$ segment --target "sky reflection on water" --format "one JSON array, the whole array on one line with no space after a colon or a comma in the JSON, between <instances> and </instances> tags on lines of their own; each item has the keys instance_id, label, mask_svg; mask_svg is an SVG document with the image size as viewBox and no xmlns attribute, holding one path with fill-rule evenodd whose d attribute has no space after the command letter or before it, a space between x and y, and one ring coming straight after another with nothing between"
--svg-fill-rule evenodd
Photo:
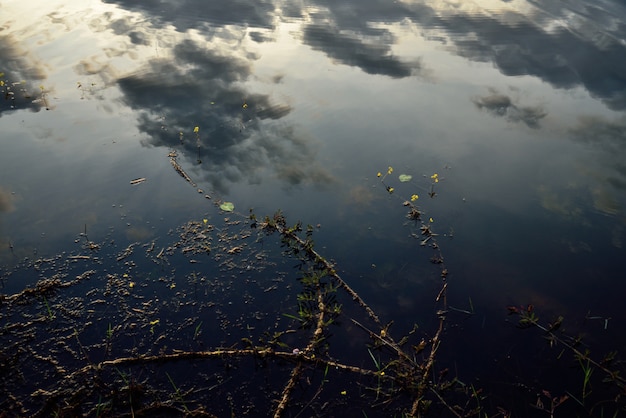
<instances>
[{"instance_id":1,"label":"sky reflection on water","mask_svg":"<svg viewBox=\"0 0 626 418\"><path fill-rule=\"evenodd\" d=\"M385 311L411 313L416 303L379 290L424 286L416 276L390 285L415 253L406 237L399 201L389 197L374 175L389 166L415 177L412 183L398 185L396 195L408 197L417 190L425 208L442 231L455 231L445 250L460 301L470 295L477 305L500 310L504 305L532 302L550 311L599 311L617 318L625 269L621 259L625 224L626 152L626 10L619 2L441 2L323 1L283 4L271 1L204 2L172 1L47 2L45 6L11 1L0 6L0 62L5 100L1 102L0 252L4 264L37 250L46 253L67 248L86 225L95 241L113 227L128 239L153 238L190 218L200 218L212 209L202 195L207 193L233 201L244 214L250 206L265 214L281 207L290 219L323 225L318 241ZM172 170L166 155L173 148L203 193L197 193ZM423 189L432 173L442 173L438 197L430 201ZM390 254L376 250L378 239L399 250ZM133 188L128 181L146 176L147 182ZM388 255L386 271L372 271L371 264L384 266Z\"/></svg>"}]
</instances>

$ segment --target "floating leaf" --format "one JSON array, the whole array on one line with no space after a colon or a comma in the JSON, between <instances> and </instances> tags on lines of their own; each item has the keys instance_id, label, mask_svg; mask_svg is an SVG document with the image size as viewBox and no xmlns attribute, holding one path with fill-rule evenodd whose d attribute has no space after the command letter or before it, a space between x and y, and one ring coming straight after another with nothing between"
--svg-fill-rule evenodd
<instances>
[{"instance_id":1,"label":"floating leaf","mask_svg":"<svg viewBox=\"0 0 626 418\"><path fill-rule=\"evenodd\" d=\"M230 212L234 210L234 204L231 202L224 202L220 205L220 209L224 211Z\"/></svg>"},{"instance_id":2,"label":"floating leaf","mask_svg":"<svg viewBox=\"0 0 626 418\"><path fill-rule=\"evenodd\" d=\"M407 174L402 174L398 176L400 177L399 178L400 182L407 182L411 180L412 178L412 176Z\"/></svg>"}]
</instances>

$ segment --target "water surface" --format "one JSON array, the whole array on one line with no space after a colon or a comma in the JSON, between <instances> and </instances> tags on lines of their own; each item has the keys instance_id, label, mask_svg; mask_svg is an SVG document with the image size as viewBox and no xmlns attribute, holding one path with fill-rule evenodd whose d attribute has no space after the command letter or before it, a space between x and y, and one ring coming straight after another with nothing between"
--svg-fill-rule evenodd
<instances>
[{"instance_id":1,"label":"water surface","mask_svg":"<svg viewBox=\"0 0 626 418\"><path fill-rule=\"evenodd\" d=\"M243 216L252 208L261 216L281 209L289 220L321 225L315 237L319 250L334 261L352 286L387 318L409 330L413 323L430 324L438 276L428 263L428 255L409 234L402 202L414 194L438 234L450 275L450 304L476 313L467 320L460 313L448 331L447 353L458 357L461 379L483 378L484 385L495 389L497 381L536 383L539 373L524 375L524 366L505 363L521 336L506 316L506 305L533 304L546 318L564 314L571 333L586 332L600 354L622 347L624 276L623 250L626 195L626 31L624 6L618 1L491 1L457 2L383 1L282 3L277 1L198 2L190 1L135 1L5 2L0 7L0 68L4 100L0 100L0 258L7 271L20 260L74 251L81 232L94 241L114 240L121 248L133 242L164 242L169 231L190 220L222 219L213 202L230 201ZM180 177L169 162L172 151L194 185ZM36 278L7 281L6 290L15 293ZM376 174L394 168L382 184ZM411 182L399 182L399 174L412 174ZM470 340L463 355L455 347ZM585 321L586 315L610 320ZM432 183L438 195L428 197Z\"/></svg>"}]
</instances>

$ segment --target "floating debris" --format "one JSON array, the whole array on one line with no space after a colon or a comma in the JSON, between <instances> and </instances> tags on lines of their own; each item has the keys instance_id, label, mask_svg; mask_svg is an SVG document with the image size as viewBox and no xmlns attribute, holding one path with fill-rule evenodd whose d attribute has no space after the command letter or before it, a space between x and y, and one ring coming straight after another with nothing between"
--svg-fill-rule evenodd
<instances>
[{"instance_id":1,"label":"floating debris","mask_svg":"<svg viewBox=\"0 0 626 418\"><path fill-rule=\"evenodd\" d=\"M135 185L140 184L146 181L146 178L145 178L141 177L143 178L138 178L130 181L131 186L132 185Z\"/></svg>"},{"instance_id":2,"label":"floating debris","mask_svg":"<svg viewBox=\"0 0 626 418\"><path fill-rule=\"evenodd\" d=\"M183 169L177 161L177 154L175 151L171 151L168 155L170 159L170 161L175 170L189 183L194 187L196 187L196 184Z\"/></svg>"}]
</instances>

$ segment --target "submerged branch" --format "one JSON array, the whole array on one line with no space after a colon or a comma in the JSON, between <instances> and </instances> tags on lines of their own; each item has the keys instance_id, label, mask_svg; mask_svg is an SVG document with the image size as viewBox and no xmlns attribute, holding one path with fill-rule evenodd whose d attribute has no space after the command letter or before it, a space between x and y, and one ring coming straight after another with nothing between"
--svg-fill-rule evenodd
<instances>
[{"instance_id":1,"label":"submerged branch","mask_svg":"<svg viewBox=\"0 0 626 418\"><path fill-rule=\"evenodd\" d=\"M287 239L292 240L308 255L310 259L321 264L327 275L336 281L339 287L343 289L359 306L365 310L368 315L374 322L382 327L382 323L378 317L365 301L347 284L335 270L335 266L322 256L313 248L312 243L301 238L293 228L286 228L284 218L277 222L266 217L266 221L262 224L262 228L270 233L274 230ZM279 213L274 216L282 217L282 214Z\"/></svg>"},{"instance_id":2,"label":"submerged branch","mask_svg":"<svg viewBox=\"0 0 626 418\"><path fill-rule=\"evenodd\" d=\"M301 354L304 356L313 356L316 348L322 340L324 328L326 307L324 301L323 295L318 283L317 294L318 309L317 316L317 322L315 330L308 344ZM297 383L304 369L302 361L298 361L298 363L292 371L290 378L282 393L281 399L274 413L274 418L280 418L288 404L291 394Z\"/></svg>"}]
</instances>

